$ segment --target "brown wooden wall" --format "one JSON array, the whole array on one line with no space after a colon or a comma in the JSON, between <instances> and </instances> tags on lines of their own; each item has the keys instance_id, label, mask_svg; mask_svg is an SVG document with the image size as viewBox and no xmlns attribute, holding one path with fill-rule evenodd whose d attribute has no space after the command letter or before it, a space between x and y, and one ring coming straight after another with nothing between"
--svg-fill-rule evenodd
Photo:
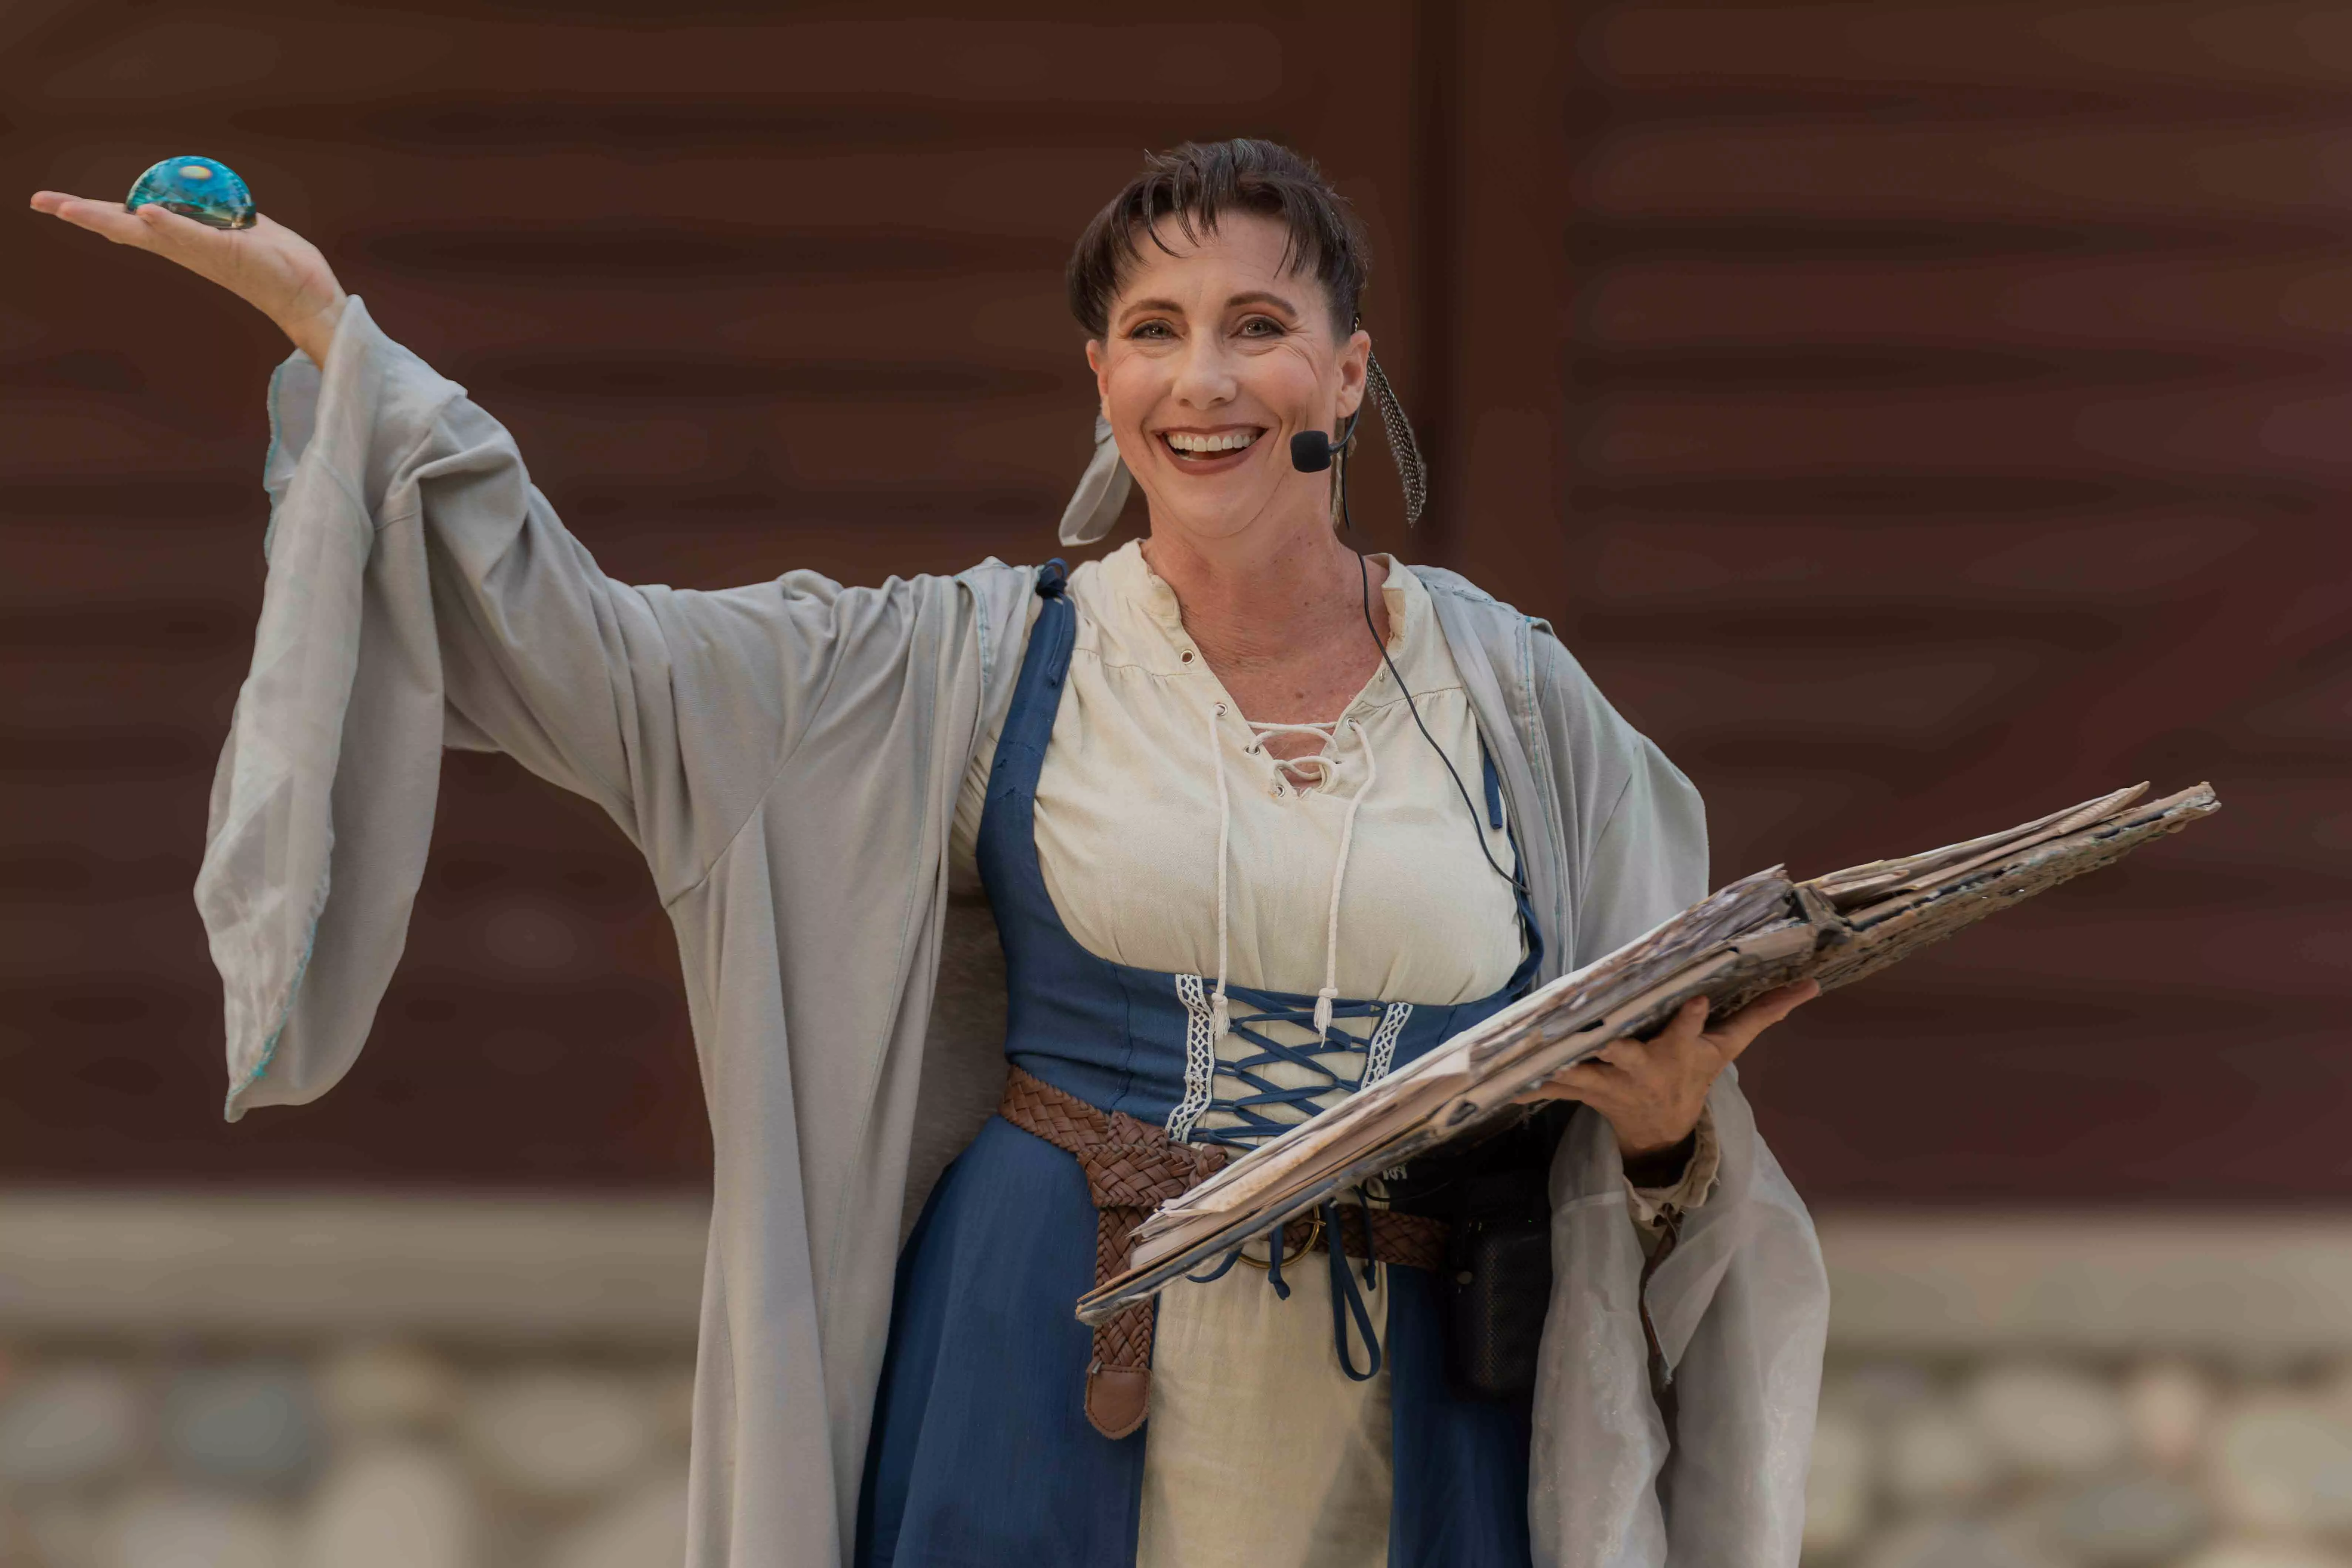
<instances>
[{"instance_id":1,"label":"brown wooden wall","mask_svg":"<svg viewBox=\"0 0 2352 1568\"><path fill-rule=\"evenodd\" d=\"M1438 467L1437 515L1409 546L1546 616L1709 797L1720 879L1781 858L1806 871L1983 829L2133 778L2216 781L2230 809L2180 840L1808 1013L1751 1058L1749 1081L1784 1163L1817 1199L2340 1198L2352 1191L2345 1144L2352 564L2343 537L2344 107L2352 36L2321 5L1565 7L1381 4L1193 6L1181 24L1068 5L960 6L950 19L863 6L429 5L277 7L21 0L0 13L0 165L17 187L111 194L158 156L206 152L246 174L266 208L319 241L380 321L507 421L562 515L615 576L709 587L811 566L850 580L1052 553L1052 522L1086 454L1092 395L1058 283L1070 239L1147 148L1193 135L1273 134L1319 156L1364 212L1380 262L1367 317ZM669 936L633 853L598 813L497 759L456 754L407 957L361 1066L323 1102L221 1126L218 997L190 898L208 783L258 604L264 384L283 343L205 285L28 215L0 292L0 1179L692 1184L709 1157ZM1379 458L1360 476L1359 517L1375 545L1402 543Z\"/></svg>"},{"instance_id":2,"label":"brown wooden wall","mask_svg":"<svg viewBox=\"0 0 2352 1568\"><path fill-rule=\"evenodd\" d=\"M1628 6L1593 14L1579 37L1564 327L1572 647L1706 789L1723 876L1783 858L1801 868L1842 864L2013 819L2145 777L2169 790L2210 776L2227 808L2187 837L2021 910L1810 1015L1756 1065L1768 1126L1809 1191L1844 1198L2336 1197L2352 1191L2352 1068L2344 1013L2352 981L2352 548L2347 548L2347 164L2352 30L2330 6L2225 3L2105 7L2058 5Z\"/></svg>"}]
</instances>

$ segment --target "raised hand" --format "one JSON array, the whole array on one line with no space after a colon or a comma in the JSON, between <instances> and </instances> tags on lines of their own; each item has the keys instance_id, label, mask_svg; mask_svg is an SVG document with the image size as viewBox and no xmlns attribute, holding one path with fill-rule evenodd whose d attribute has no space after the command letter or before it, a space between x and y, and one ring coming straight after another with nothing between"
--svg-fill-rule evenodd
<instances>
[{"instance_id":1,"label":"raised hand","mask_svg":"<svg viewBox=\"0 0 2352 1568\"><path fill-rule=\"evenodd\" d=\"M1706 997L1692 998L1652 1040L1621 1039L1522 1097L1522 1100L1569 1100L1586 1103L1610 1120L1623 1156L1632 1160L1674 1148L1695 1130L1709 1089L1723 1068L1737 1058L1761 1032L1820 993L1817 982L1806 980L1769 993L1709 1028Z\"/></svg>"},{"instance_id":2,"label":"raised hand","mask_svg":"<svg viewBox=\"0 0 2352 1568\"><path fill-rule=\"evenodd\" d=\"M30 206L120 244L156 253L223 287L263 312L316 363L323 366L343 305L345 295L320 250L298 234L262 215L249 229L218 230L152 204L128 213L121 203L44 191L33 195Z\"/></svg>"}]
</instances>

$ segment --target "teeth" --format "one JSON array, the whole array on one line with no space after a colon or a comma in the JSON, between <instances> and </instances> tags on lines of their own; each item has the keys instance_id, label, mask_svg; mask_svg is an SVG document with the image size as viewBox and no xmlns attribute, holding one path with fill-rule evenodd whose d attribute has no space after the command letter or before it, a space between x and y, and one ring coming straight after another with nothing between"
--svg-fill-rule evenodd
<instances>
[{"instance_id":1,"label":"teeth","mask_svg":"<svg viewBox=\"0 0 2352 1568\"><path fill-rule=\"evenodd\" d=\"M1209 453L1246 448L1257 438L1258 432L1252 430L1240 430L1213 435L1200 435L1179 432L1166 432L1163 437L1170 446L1179 451L1192 453Z\"/></svg>"}]
</instances>

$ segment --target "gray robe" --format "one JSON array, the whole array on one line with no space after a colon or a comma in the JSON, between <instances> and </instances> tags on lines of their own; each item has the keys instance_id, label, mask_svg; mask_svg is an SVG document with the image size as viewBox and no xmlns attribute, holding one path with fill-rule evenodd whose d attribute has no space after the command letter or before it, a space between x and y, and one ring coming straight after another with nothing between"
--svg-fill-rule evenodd
<instances>
[{"instance_id":1,"label":"gray robe","mask_svg":"<svg viewBox=\"0 0 2352 1568\"><path fill-rule=\"evenodd\" d=\"M994 955L983 908L950 904L948 837L957 792L984 719L1005 709L1030 620L1033 574L992 561L965 573L849 590L809 573L712 594L612 582L532 486L505 429L379 329L352 298L322 371L298 352L272 380L268 580L253 658L215 777L197 900L225 985L230 1116L320 1096L352 1066L399 954L426 854L444 747L498 751L603 806L644 855L677 932L717 1154L693 1427L689 1568L831 1568L847 1556L904 1215L990 1105L1003 1015L968 998L933 1007L943 968L984 996ZM1556 1288L1546 1332L1529 1495L1538 1561L1585 1565L1795 1563L1827 1295L1811 1225L1727 1073L1712 1094L1723 1173L1649 1292L1680 1394L1679 1429L1671 1444L1648 1385L1636 1282L1643 1263L1606 1121L1576 1117L1554 1168ZM1546 979L1611 950L1705 892L1704 815L1691 784L1607 704L1549 631L1445 572L1420 568L1507 789L1547 951Z\"/></svg>"}]
</instances>

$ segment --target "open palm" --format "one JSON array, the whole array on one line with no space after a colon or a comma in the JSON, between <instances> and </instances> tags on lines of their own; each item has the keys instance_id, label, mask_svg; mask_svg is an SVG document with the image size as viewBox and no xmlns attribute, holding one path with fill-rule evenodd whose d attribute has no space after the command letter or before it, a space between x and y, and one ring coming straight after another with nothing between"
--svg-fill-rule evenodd
<instances>
[{"instance_id":1,"label":"open palm","mask_svg":"<svg viewBox=\"0 0 2352 1568\"><path fill-rule=\"evenodd\" d=\"M121 203L45 191L34 194L30 206L117 243L155 253L226 289L261 311L321 364L342 306L344 294L320 251L301 236L264 216L245 230L219 230L171 212L157 203L127 212Z\"/></svg>"}]
</instances>

